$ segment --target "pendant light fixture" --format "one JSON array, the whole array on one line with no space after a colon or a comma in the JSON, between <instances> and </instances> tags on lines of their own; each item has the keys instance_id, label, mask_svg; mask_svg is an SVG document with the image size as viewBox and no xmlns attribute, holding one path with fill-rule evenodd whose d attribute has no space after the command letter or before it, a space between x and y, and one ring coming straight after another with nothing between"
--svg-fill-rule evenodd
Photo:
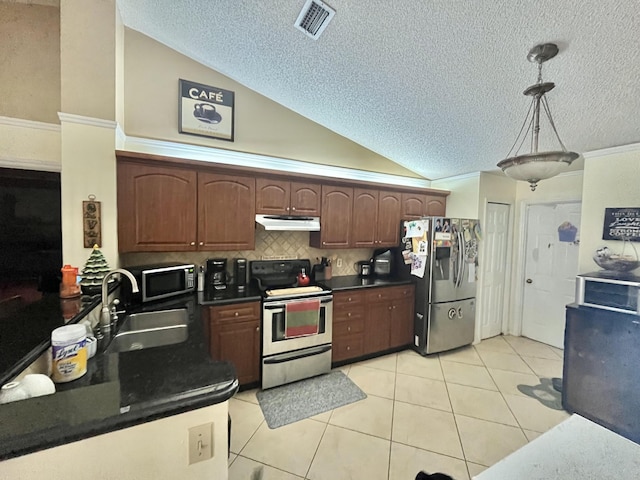
<instances>
[{"instance_id":1,"label":"pendant light fixture","mask_svg":"<svg viewBox=\"0 0 640 480\"><path fill-rule=\"evenodd\" d=\"M532 97L531 105L517 138L507 155L507 158L497 164L506 175L517 180L523 180L529 182L532 191L535 191L538 182L552 177L560 173L568 167L579 155L578 153L567 151L556 129L545 94L555 87L555 83L542 81L542 64L557 55L558 51L557 45L549 43L536 46L530 50L527 58L530 62L538 64L538 76L537 83L527 88L523 93ZM540 126L540 112L541 106L559 143L561 150L538 152L538 145ZM519 150L530 134L531 138L531 153L519 154Z\"/></svg>"}]
</instances>

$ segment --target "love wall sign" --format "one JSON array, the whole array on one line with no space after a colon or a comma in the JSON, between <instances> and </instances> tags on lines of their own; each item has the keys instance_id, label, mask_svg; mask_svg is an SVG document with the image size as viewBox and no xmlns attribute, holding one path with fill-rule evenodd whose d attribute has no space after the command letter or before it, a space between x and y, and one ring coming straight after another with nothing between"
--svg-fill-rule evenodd
<instances>
[{"instance_id":1,"label":"love wall sign","mask_svg":"<svg viewBox=\"0 0 640 480\"><path fill-rule=\"evenodd\" d=\"M627 208L606 208L605 211L603 231L603 240L621 240L640 241L640 208L636 207L631 207Z\"/></svg>"},{"instance_id":2,"label":"love wall sign","mask_svg":"<svg viewBox=\"0 0 640 480\"><path fill-rule=\"evenodd\" d=\"M91 248L95 245L102 246L101 235L101 202L97 201L95 195L89 195L89 201L83 201L83 226L84 248Z\"/></svg>"}]
</instances>

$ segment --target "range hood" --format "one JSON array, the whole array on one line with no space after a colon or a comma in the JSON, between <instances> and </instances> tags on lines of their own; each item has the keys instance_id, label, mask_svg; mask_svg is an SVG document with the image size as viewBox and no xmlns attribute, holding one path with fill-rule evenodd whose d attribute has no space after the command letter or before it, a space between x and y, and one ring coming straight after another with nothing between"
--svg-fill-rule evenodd
<instances>
[{"instance_id":1,"label":"range hood","mask_svg":"<svg viewBox=\"0 0 640 480\"><path fill-rule=\"evenodd\" d=\"M262 226L264 230L273 231L320 231L320 217L291 216L269 215L256 215L255 221Z\"/></svg>"}]
</instances>

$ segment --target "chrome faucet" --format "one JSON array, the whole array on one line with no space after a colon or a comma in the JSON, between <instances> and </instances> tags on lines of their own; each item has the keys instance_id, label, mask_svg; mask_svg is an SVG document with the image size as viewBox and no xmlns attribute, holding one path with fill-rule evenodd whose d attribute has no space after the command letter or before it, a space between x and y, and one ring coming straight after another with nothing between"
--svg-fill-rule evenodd
<instances>
[{"instance_id":1,"label":"chrome faucet","mask_svg":"<svg viewBox=\"0 0 640 480\"><path fill-rule=\"evenodd\" d=\"M101 297L102 305L100 319L100 326L101 330L109 330L111 323L111 314L108 302L108 284L110 277L117 273L121 274L127 277L131 283L132 287L132 293L137 293L139 290L136 278L128 271L124 269L115 269L108 272L104 277L102 283L102 290Z\"/></svg>"}]
</instances>

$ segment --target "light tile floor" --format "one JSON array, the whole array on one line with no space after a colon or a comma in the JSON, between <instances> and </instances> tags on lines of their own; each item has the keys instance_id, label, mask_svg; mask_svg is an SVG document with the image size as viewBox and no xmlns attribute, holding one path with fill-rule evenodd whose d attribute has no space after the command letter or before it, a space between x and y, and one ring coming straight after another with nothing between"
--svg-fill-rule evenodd
<instances>
[{"instance_id":1,"label":"light tile floor","mask_svg":"<svg viewBox=\"0 0 640 480\"><path fill-rule=\"evenodd\" d=\"M229 408L232 419L232 435L229 480L249 480L255 467L263 466L263 480L329 480L352 479L383 480L413 480L418 470L446 472L457 480L468 480L567 418L568 413L548 408L517 390L517 384L538 385L540 376L562 377L563 351L522 337L500 336L483 341L477 345L427 357L423 357L409 350L340 368L368 395L367 399L273 430L267 426L256 398L256 390L239 393L230 400Z\"/></svg>"}]
</instances>

